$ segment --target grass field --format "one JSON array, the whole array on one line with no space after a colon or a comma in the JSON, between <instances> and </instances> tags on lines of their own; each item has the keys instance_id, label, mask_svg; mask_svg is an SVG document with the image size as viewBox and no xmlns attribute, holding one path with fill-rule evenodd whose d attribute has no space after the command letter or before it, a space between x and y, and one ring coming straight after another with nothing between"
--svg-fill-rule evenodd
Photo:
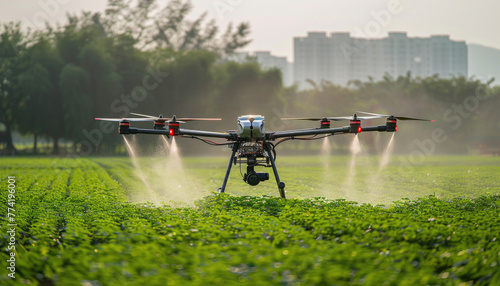
<instances>
[{"instance_id":1,"label":"grass field","mask_svg":"<svg viewBox=\"0 0 500 286\"><path fill-rule=\"evenodd\" d=\"M8 210L15 215L15 279L8 277L9 269L1 267L0 285L232 285L237 284L262 285L500 285L500 246L498 242L500 231L500 157L429 157L410 168L400 162L406 157L394 157L387 167L379 169L378 158L359 156L353 166L349 156L324 159L316 157L278 157L280 176L286 185L288 200L280 200L271 171L271 180L253 188L244 184L239 173L239 166L234 166L227 190L227 195L215 196L211 193L220 186L227 158L187 158L172 165L161 158L139 158L139 169L135 168L129 158L52 159L48 158L0 158L1 198L1 260L8 265L10 233ZM15 176L15 198L8 200L8 176Z\"/></svg>"},{"instance_id":2,"label":"grass field","mask_svg":"<svg viewBox=\"0 0 500 286\"><path fill-rule=\"evenodd\" d=\"M430 195L445 199L460 197L472 198L481 195L500 193L500 181L497 177L500 173L500 157L439 156L428 157L422 162L411 166L401 162L410 160L405 157L394 157L389 165L381 169L379 165L379 158L375 156L361 156L356 159L355 168L350 168L352 156L332 156L327 160L314 156L306 157L278 157L277 161L280 177L286 184L287 198L303 198L324 197L328 199L344 199L360 203L381 204L389 204L402 198L416 199ZM140 158L141 170L147 182L158 194L161 201L176 200L191 202L195 199L200 199L215 192L221 186L228 158L220 157L188 157L183 160L182 164L184 171L180 170L178 164L167 165L164 158ZM135 202L144 202L151 199L145 189L144 183L140 180L130 182L129 178L139 175L137 170L127 167L131 164L128 158L115 158L111 161L107 158L94 158L93 161L102 167L125 188L131 200ZM272 169L260 167L255 170L270 173L270 180L253 187L243 183L239 165L234 165L232 169L226 192L238 196L248 195L255 196L279 196ZM246 173L246 166L241 166L241 172Z\"/></svg>"}]
</instances>

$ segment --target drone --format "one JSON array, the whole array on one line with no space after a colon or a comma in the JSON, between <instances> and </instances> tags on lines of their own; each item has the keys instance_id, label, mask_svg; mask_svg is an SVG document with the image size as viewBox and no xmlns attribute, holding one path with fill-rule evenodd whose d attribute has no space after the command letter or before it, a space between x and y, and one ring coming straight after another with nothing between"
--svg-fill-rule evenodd
<instances>
[{"instance_id":1,"label":"drone","mask_svg":"<svg viewBox=\"0 0 500 286\"><path fill-rule=\"evenodd\" d=\"M271 167L275 177L280 197L285 199L285 183L280 179L276 165L276 148L279 144L291 140L314 140L340 134L358 134L362 132L394 132L398 130L397 120L435 121L426 119L389 115L357 111L363 115L359 117L355 112L352 116L326 117L281 118L284 120L302 120L319 122L319 127L307 129L301 129L282 131L266 131L264 115L245 115L237 117L237 130L230 130L224 133L180 128L180 124L192 121L218 121L222 118L178 118L174 115L170 118L166 118L160 115L158 117L136 113L130 113L140 118L95 118L95 120L112 121L119 122L118 132L123 135L134 134L150 134L171 137L179 137L197 139L207 144L217 146L226 145L232 150L222 185L218 190L218 194L225 192L232 165L247 164L247 170L243 177L244 182L252 186L256 186L261 182L269 180L269 173L255 171L255 167ZM386 125L361 127L361 121L386 117ZM153 129L132 128L130 122L154 122ZM331 128L331 121L345 121L349 121L349 126ZM229 142L219 143L211 141L205 138L225 139Z\"/></svg>"}]
</instances>

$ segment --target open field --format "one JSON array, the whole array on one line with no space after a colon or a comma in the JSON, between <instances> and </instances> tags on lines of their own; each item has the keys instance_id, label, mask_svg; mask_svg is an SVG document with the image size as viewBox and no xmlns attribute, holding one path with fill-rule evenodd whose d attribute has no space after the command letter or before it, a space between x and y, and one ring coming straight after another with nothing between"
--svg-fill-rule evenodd
<instances>
[{"instance_id":1,"label":"open field","mask_svg":"<svg viewBox=\"0 0 500 286\"><path fill-rule=\"evenodd\" d=\"M422 163L407 166L400 161L410 161L407 157L394 157L389 165L383 168L379 167L379 156L357 156L354 169L350 168L352 156L331 156L328 160L314 156L305 157L278 157L277 162L280 179L286 183L287 198L303 198L324 197L328 199L344 199L360 203L381 204L389 204L402 198L416 199L430 195L446 199L458 197L470 198L488 194L500 193L500 157L444 156L427 157ZM188 157L183 159L181 169L179 164L169 165L163 157L153 158L139 158L140 169L151 188L158 194L160 201L177 200L191 202L195 199L200 199L215 192L221 186L227 163L227 157ZM95 158L91 160L102 167L125 188L132 202L143 202L152 200L140 179L130 182L130 178L139 173L136 169L130 169L130 160L126 158ZM271 179L253 187L243 183L239 165L233 165L226 192L238 196L246 195L257 196L278 196L278 192L271 168L257 167L257 171L269 172ZM241 166L241 172L246 173L246 166Z\"/></svg>"},{"instance_id":2,"label":"open field","mask_svg":"<svg viewBox=\"0 0 500 286\"><path fill-rule=\"evenodd\" d=\"M140 169L134 168L129 158L52 159L48 158L0 158L1 202L1 261L9 259L8 206L15 215L15 280L6 276L10 271L5 266L0 269L0 284L8 285L231 285L238 283L259 285L500 285L500 246L498 241L500 232L500 157L429 157L410 168L400 163L406 157L394 157L389 165L380 170L378 158L359 156L351 169L351 156L326 159L315 157L277 157L281 179L286 183L288 200L280 200L271 171L270 180L256 187L246 186L241 179L238 166L234 166L227 190L228 195L203 197L212 194L221 183L227 158L188 158L170 165L161 158L138 158ZM15 200L8 201L8 176L15 176ZM183 203L167 203L178 199ZM320 196L331 200L313 199Z\"/></svg>"}]
</instances>

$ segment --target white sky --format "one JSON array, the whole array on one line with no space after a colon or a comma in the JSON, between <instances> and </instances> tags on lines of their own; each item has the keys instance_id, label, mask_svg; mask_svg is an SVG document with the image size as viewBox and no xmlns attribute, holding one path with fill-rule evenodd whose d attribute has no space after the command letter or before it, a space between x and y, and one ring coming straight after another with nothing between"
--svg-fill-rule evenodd
<instances>
[{"instance_id":1,"label":"white sky","mask_svg":"<svg viewBox=\"0 0 500 286\"><path fill-rule=\"evenodd\" d=\"M376 19L371 13L386 10L390 2L399 3L401 12L391 15L391 19L382 25L380 31L374 31L372 35L376 37L385 37L388 31L405 31L410 36L427 36L435 34L448 34L453 40L464 40L468 43L475 43L500 49L500 0L494 0L342 0L213 0L192 0L194 7L193 17L207 10L211 18L216 18L220 24L250 22L252 32L250 37L254 41L245 49L250 51L261 50L270 50L275 55L286 56L292 61L293 49L293 36L305 36L308 31L346 31L354 33L358 29L364 31L369 23ZM39 15L49 15L49 22L65 22L65 12L78 12L82 10L103 11L106 5L107 0L0 0L0 21L29 21L35 24ZM49 10L45 9L44 3L51 3ZM168 0L158 0L160 4Z\"/></svg>"}]
</instances>

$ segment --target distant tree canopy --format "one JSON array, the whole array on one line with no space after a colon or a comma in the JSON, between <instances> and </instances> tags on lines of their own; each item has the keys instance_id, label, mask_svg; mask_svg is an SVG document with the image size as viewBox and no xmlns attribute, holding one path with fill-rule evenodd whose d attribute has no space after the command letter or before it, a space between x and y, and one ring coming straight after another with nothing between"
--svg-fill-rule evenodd
<instances>
[{"instance_id":1,"label":"distant tree canopy","mask_svg":"<svg viewBox=\"0 0 500 286\"><path fill-rule=\"evenodd\" d=\"M178 51L195 50L204 50L213 52L220 55L231 54L236 50L245 46L250 42L247 38L250 32L250 26L246 23L241 23L235 29L231 23L219 37L219 28L214 20L206 20L208 14L204 13L193 21L187 18L193 7L190 1L174 0L169 1L164 7L159 7L157 0L140 0L133 6L132 1L120 0L110 0L104 14L98 13L85 13L79 18L70 16L70 22L93 23L107 37L116 38L114 37L128 38L135 48L142 50L168 47Z\"/></svg>"},{"instance_id":2,"label":"distant tree canopy","mask_svg":"<svg viewBox=\"0 0 500 286\"><path fill-rule=\"evenodd\" d=\"M79 15L69 15L65 24L54 27L48 26L43 30L26 32L19 23L5 23L0 29L0 97L2 101L0 109L0 120L7 129L7 150L14 150L11 133L14 129L23 134L33 134L35 139L34 148L36 153L38 137L52 138L54 154L59 152L59 139L64 138L73 141L76 149L79 142L93 136L94 147L112 149L118 140L111 136L103 136L97 132L92 133L92 129L103 129L92 119L97 116L126 116L129 112L138 108L151 111L159 104L166 106L179 106L173 110L182 111L195 109L201 113L203 105L209 103L211 90L215 85L214 68L218 60L248 44L249 25L243 22L235 28L230 24L221 36L214 20L206 21L206 13L194 20L187 18L193 7L189 1L171 0L163 8L154 0L127 1L123 0L110 0L104 13L83 12ZM196 99L203 94L207 97L202 100ZM185 104L191 100L200 104Z\"/></svg>"},{"instance_id":3,"label":"distant tree canopy","mask_svg":"<svg viewBox=\"0 0 500 286\"><path fill-rule=\"evenodd\" d=\"M25 135L33 135L35 153L38 138L50 138L53 143L53 153L58 153L60 138L73 143L74 152L82 154L96 154L116 151L121 139L110 132L116 132L116 124L95 123L94 117L126 117L132 112L184 116L217 116L225 119L217 128L234 130L236 116L251 113L266 115L268 128L282 128L278 118L294 115L328 116L349 114L359 110L434 118L444 124L416 126L408 123L408 130L425 132L427 139L435 127L444 128L450 141L455 140L452 148L444 144L439 148L459 152L467 151L479 139L498 138L500 127L500 89L490 87L490 83L461 77L444 80L438 77L414 78L410 75L393 78L388 75L381 80L352 81L347 87L338 86L326 81L312 84L310 89L298 90L297 86L283 87L281 73L278 69L262 70L256 62L238 63L225 61L226 56L246 46L250 29L246 22L222 30L204 14L193 20L188 16L193 7L189 1L171 0L161 7L156 0L110 0L104 13L83 12L79 15L69 15L65 24L36 31L23 30L20 23L5 23L0 25L0 122L5 125L7 150L15 150L12 138L13 130ZM408 138L406 145L414 144Z\"/></svg>"},{"instance_id":4,"label":"distant tree canopy","mask_svg":"<svg viewBox=\"0 0 500 286\"><path fill-rule=\"evenodd\" d=\"M413 151L419 148L418 143L427 140L433 140L433 132L443 131L446 142L437 143L433 152L458 153L468 153L480 143L492 141L497 151L500 147L500 115L498 111L500 107L500 87L491 87L492 79L488 82L482 82L473 78L455 77L448 79L443 79L436 76L425 78L413 78L409 72L406 76L400 76L396 78L387 75L380 81L369 80L365 81L354 80L349 83L349 88L334 85L327 81L315 84L313 89L299 91L295 88L287 91L286 101L294 103L288 110L290 114L322 116L340 114L344 115L358 111L365 111L400 116L404 115L432 119L437 122L430 124L426 124L410 122L400 122L398 144L401 150ZM367 134L363 136L375 136L372 134ZM413 136L416 132L420 136Z\"/></svg>"}]
</instances>

